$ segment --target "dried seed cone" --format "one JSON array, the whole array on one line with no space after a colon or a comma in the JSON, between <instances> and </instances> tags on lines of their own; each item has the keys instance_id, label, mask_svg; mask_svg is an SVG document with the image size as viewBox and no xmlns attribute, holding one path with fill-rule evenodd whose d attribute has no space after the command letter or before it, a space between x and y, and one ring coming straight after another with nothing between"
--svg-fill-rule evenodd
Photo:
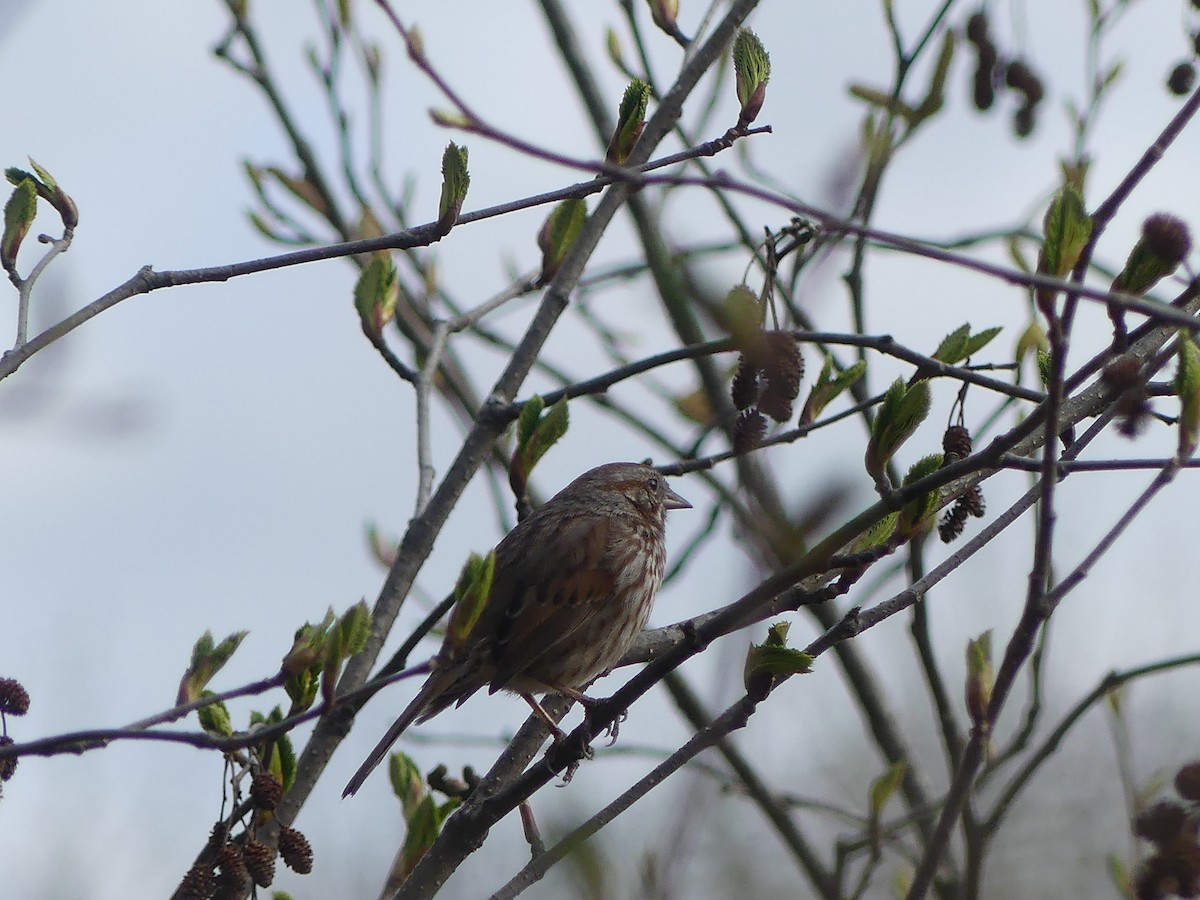
<instances>
[{"instance_id":1,"label":"dried seed cone","mask_svg":"<svg viewBox=\"0 0 1200 900\"><path fill-rule=\"evenodd\" d=\"M739 364L731 384L731 399L736 409L740 411L749 408L757 401L760 388L757 369L748 362L744 354L739 357Z\"/></svg>"},{"instance_id":2,"label":"dried seed cone","mask_svg":"<svg viewBox=\"0 0 1200 900\"><path fill-rule=\"evenodd\" d=\"M793 404L798 395L804 368L803 358L793 337L785 331L771 331L764 334L767 351L762 368L767 382L758 401L758 410L779 422L785 422L791 419Z\"/></svg>"},{"instance_id":3,"label":"dried seed cone","mask_svg":"<svg viewBox=\"0 0 1200 900\"><path fill-rule=\"evenodd\" d=\"M220 872L216 880L217 896L243 897L252 889L252 879L243 858L241 849L233 844L226 844L217 855L217 862Z\"/></svg>"},{"instance_id":4,"label":"dried seed cone","mask_svg":"<svg viewBox=\"0 0 1200 900\"><path fill-rule=\"evenodd\" d=\"M969 456L972 450L972 439L968 429L960 425L955 425L947 428L943 436L944 464L963 459Z\"/></svg>"},{"instance_id":5,"label":"dried seed cone","mask_svg":"<svg viewBox=\"0 0 1200 900\"><path fill-rule=\"evenodd\" d=\"M4 782L10 780L15 772L19 761L16 757L0 758L0 782ZM6 735L0 736L0 747L10 746L15 743L14 739Z\"/></svg>"},{"instance_id":6,"label":"dried seed cone","mask_svg":"<svg viewBox=\"0 0 1200 900\"><path fill-rule=\"evenodd\" d=\"M957 501L943 516L938 527L939 538L944 543L949 543L961 536L964 529L968 511Z\"/></svg>"},{"instance_id":7,"label":"dried seed cone","mask_svg":"<svg viewBox=\"0 0 1200 900\"><path fill-rule=\"evenodd\" d=\"M482 688L508 691L528 697L553 690L577 692L621 660L645 624L665 571L665 513L692 505L669 488L665 477L648 466L628 462L607 464L586 472L522 521L496 546L494 576L489 599L465 642L447 641L435 658L429 678L347 786L345 793L353 793L403 730L465 700Z\"/></svg>"},{"instance_id":8,"label":"dried seed cone","mask_svg":"<svg viewBox=\"0 0 1200 900\"><path fill-rule=\"evenodd\" d=\"M181 882L178 891L178 896L183 900L208 900L215 894L216 886L211 865L201 862L197 862L187 872Z\"/></svg>"},{"instance_id":9,"label":"dried seed cone","mask_svg":"<svg viewBox=\"0 0 1200 900\"><path fill-rule=\"evenodd\" d=\"M299 874L305 875L311 873L313 860L313 855L311 847L306 837L298 830L288 827L283 827L279 833L279 849L280 855L286 865Z\"/></svg>"},{"instance_id":10,"label":"dried seed cone","mask_svg":"<svg viewBox=\"0 0 1200 900\"><path fill-rule=\"evenodd\" d=\"M282 785L270 772L260 771L253 776L250 788L250 797L256 807L263 810L274 811L282 797L283 791Z\"/></svg>"},{"instance_id":11,"label":"dried seed cone","mask_svg":"<svg viewBox=\"0 0 1200 900\"><path fill-rule=\"evenodd\" d=\"M247 869L256 885L265 888L270 886L273 882L275 871L275 851L262 842L255 840L247 840L243 848L243 859Z\"/></svg>"},{"instance_id":12,"label":"dried seed cone","mask_svg":"<svg viewBox=\"0 0 1200 900\"><path fill-rule=\"evenodd\" d=\"M976 484L960 497L957 503L963 507L971 516L978 518L984 517L986 513L986 505L981 486Z\"/></svg>"},{"instance_id":13,"label":"dried seed cone","mask_svg":"<svg viewBox=\"0 0 1200 900\"><path fill-rule=\"evenodd\" d=\"M1186 810L1178 803L1171 801L1161 801L1144 810L1135 817L1133 824L1134 833L1139 837L1160 845L1168 843L1179 834L1186 822L1187 816Z\"/></svg>"},{"instance_id":14,"label":"dried seed cone","mask_svg":"<svg viewBox=\"0 0 1200 900\"><path fill-rule=\"evenodd\" d=\"M1187 764L1180 768L1176 774L1174 782L1176 791L1181 798L1194 802L1200 801L1200 761Z\"/></svg>"},{"instance_id":15,"label":"dried seed cone","mask_svg":"<svg viewBox=\"0 0 1200 900\"><path fill-rule=\"evenodd\" d=\"M26 714L29 708L30 700L29 694L20 682L11 678L0 678L0 713L16 716L21 716Z\"/></svg>"},{"instance_id":16,"label":"dried seed cone","mask_svg":"<svg viewBox=\"0 0 1200 900\"><path fill-rule=\"evenodd\" d=\"M767 429L767 423L765 417L754 408L743 412L739 415L735 423L733 435L733 451L739 454L748 452L758 447L761 443Z\"/></svg>"}]
</instances>

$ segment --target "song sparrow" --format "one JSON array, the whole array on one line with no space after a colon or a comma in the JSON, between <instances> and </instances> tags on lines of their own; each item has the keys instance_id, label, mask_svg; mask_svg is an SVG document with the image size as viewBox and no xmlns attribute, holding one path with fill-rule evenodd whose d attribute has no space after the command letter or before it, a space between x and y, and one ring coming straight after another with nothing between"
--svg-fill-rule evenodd
<instances>
[{"instance_id":1,"label":"song sparrow","mask_svg":"<svg viewBox=\"0 0 1200 900\"><path fill-rule=\"evenodd\" d=\"M493 583L487 604L465 643L452 648L447 642L431 662L430 677L346 786L343 796L355 793L401 733L413 722L423 722L453 704L460 704L486 684L491 694L501 689L519 694L556 730L556 726L532 695L556 691L586 702L581 689L621 659L645 624L665 570L665 514L668 509L690 508L691 504L668 487L665 478L650 467L634 463L609 463L586 472L522 521L497 545Z\"/></svg>"}]
</instances>

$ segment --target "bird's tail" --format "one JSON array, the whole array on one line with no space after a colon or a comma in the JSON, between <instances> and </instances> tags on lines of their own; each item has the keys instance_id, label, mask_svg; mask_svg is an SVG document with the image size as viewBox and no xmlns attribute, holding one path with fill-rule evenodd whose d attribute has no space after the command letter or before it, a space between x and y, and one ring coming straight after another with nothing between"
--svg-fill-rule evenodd
<instances>
[{"instance_id":1,"label":"bird's tail","mask_svg":"<svg viewBox=\"0 0 1200 900\"><path fill-rule=\"evenodd\" d=\"M433 700L445 687L444 681L436 673L425 682L418 693L391 726L350 780L342 793L343 798L355 794L370 774L383 760L396 740L430 705Z\"/></svg>"}]
</instances>

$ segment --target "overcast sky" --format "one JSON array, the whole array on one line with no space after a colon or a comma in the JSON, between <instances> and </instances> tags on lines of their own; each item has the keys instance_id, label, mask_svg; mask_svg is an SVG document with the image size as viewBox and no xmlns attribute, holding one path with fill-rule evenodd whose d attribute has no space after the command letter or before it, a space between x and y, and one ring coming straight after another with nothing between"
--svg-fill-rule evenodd
<instances>
[{"instance_id":1,"label":"overcast sky","mask_svg":"<svg viewBox=\"0 0 1200 900\"><path fill-rule=\"evenodd\" d=\"M382 576L362 538L367 521L399 535L412 511L415 476L412 396L363 340L351 300L354 269L335 261L133 298L110 310L0 384L0 612L0 676L18 677L34 696L30 716L8 723L17 740L129 722L170 705L193 642L205 630L251 632L218 688L268 675L299 623L377 595ZM189 269L277 253L249 226L241 159L276 163L287 149L261 98L210 53L226 22L218 2L93 4L0 2L0 164L22 166L31 155L73 195L81 212L75 243L38 286L33 311L34 332L128 279L141 265ZM0 799L0 871L6 898L161 898L175 885L219 812L221 762L184 747L124 744L78 758L26 759ZM1056 159L1071 141L1061 103L1081 92L1080 3L1029 7L995 26L1040 65L1053 89L1036 136L1017 144L1003 112L984 119L965 109L966 60L951 75L952 113L919 138L888 177L877 226L922 237L946 238L1026 220L1057 182ZM776 131L752 141L753 158L811 203L828 202L838 162L855 147L862 107L845 94L850 81L886 86L889 47L876 5L767 2L752 21L772 53L774 72L763 117ZM1110 669L1196 649L1189 570L1169 561L1191 558L1196 485L1187 473L1059 612L1049 707L1061 711ZM580 157L598 152L532 3L397 4L420 24L430 56L475 106L515 133ZM317 847L315 875L276 882L296 896L371 896L402 832L396 805L379 783L349 804L335 800L341 785L409 692L371 704L297 823ZM789 715L756 722L747 745L766 772L787 771L787 788L850 803L876 765L855 715L829 716L842 694L832 663L774 698ZM1160 86L1166 71L1186 50L1176 2L1143 0L1106 56L1128 60L1123 83L1097 127L1089 201L1098 202L1130 167L1179 105ZM928 351L957 324L1020 326L1026 311L1021 293L978 277L896 257L868 269L876 304L868 327ZM1031 824L1005 840L1002 859L1052 862L1040 843L1098 797L1107 815L1076 824L1080 859L1060 860L1073 884L1104 890L1103 854L1122 850L1120 794L1102 719L1094 716L1064 758L1099 771L1094 788L1026 807ZM1025 526L950 580L936 593L938 638L950 672L958 672L964 639L990 626L1005 636L1018 613L1030 536ZM377 36L390 60L388 176L415 175L419 220L435 218L440 151L450 137L423 114L439 102L380 23ZM483 300L540 259L533 239L543 211L457 230L437 251L440 277L465 299ZM1130 200L1100 251L1119 266L1144 215L1161 209L1192 218L1200 207L1200 128L1190 130ZM314 27L305 4L250 3L289 93L324 153L330 149L322 99L301 61ZM1136 742L1140 777L1168 770L1194 754L1199 726L1170 717L1200 685L1195 675L1174 675L1137 687L1133 716L1156 732ZM1065 482L1061 566L1072 565L1150 477L1144 474ZM726 541L662 596L652 624L665 624L732 600L754 579L748 561ZM568 184L580 178L470 138L473 209ZM776 463L798 504L815 485L846 478L867 498L857 425L782 454ZM592 464L653 452L581 405L567 449L547 456L538 485L549 493ZM474 485L418 582L424 592L441 597L467 551L484 549L500 536L483 487ZM555 823L576 822L647 767L637 758L593 763L552 799ZM896 698L926 716L907 646L907 620L897 619L863 638L864 652L895 661L884 677ZM496 735L522 721L520 701L479 699L426 733ZM624 80L602 61L604 27L621 25L616 3L569 4L615 108ZM622 745L667 747L684 732L665 699L649 696L622 730ZM713 705L728 697L728 663L740 660L746 642L730 638L690 671ZM836 265L805 300L827 328L848 326ZM585 376L606 366L567 326L547 350ZM678 206L676 240L721 233L704 199ZM762 832L757 816L725 797L732 819L703 833L701 843ZM649 295L638 287L616 294L606 313L636 329ZM514 822L497 828L490 871L524 852ZM499 748L488 743L424 755L485 767ZM1134 449L1104 441L1097 452L1170 453L1174 438L1159 428ZM632 246L620 221L599 248L597 263L622 259ZM679 787L639 807L639 822L668 821ZM678 64L678 49L664 40L654 47L655 72L665 82ZM459 434L439 419L435 463L444 471ZM994 511L1028 484L1016 475L988 490ZM0 300L0 344L10 343L16 292ZM702 522L674 514L671 546L677 550ZM713 279L740 280L744 258L712 266ZM776 852L768 837L746 850L747 869ZM934 3L903 11L910 36ZM529 301L501 319L514 332L532 309ZM480 384L489 384L499 360L479 359ZM661 377L682 391L691 381L682 368ZM785 214L746 204L775 227ZM881 388L895 373L882 364L871 382ZM1106 317L1097 309L1084 326L1102 332ZM652 330L646 353L670 346ZM1019 896L1022 870L1001 885ZM684 0L685 31L698 16Z\"/></svg>"}]
</instances>

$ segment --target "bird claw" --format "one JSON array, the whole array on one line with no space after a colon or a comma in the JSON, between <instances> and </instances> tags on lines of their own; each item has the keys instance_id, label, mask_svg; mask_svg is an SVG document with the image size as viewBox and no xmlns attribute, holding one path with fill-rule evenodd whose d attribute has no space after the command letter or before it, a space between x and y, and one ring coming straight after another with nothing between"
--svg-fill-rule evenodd
<instances>
[{"instance_id":1,"label":"bird claw","mask_svg":"<svg viewBox=\"0 0 1200 900\"><path fill-rule=\"evenodd\" d=\"M585 723L590 727L595 720L605 718L611 714L607 705L609 700L595 700L589 698L589 702L585 706ZM609 740L606 746L612 746L617 740L620 724L626 720L628 714L627 710L619 710L604 727L602 733L608 736Z\"/></svg>"},{"instance_id":2,"label":"bird claw","mask_svg":"<svg viewBox=\"0 0 1200 900\"><path fill-rule=\"evenodd\" d=\"M628 716L628 710L621 710L605 729L605 734L609 735L609 741L606 746L613 746L616 742L618 737L620 724L626 720Z\"/></svg>"}]
</instances>

